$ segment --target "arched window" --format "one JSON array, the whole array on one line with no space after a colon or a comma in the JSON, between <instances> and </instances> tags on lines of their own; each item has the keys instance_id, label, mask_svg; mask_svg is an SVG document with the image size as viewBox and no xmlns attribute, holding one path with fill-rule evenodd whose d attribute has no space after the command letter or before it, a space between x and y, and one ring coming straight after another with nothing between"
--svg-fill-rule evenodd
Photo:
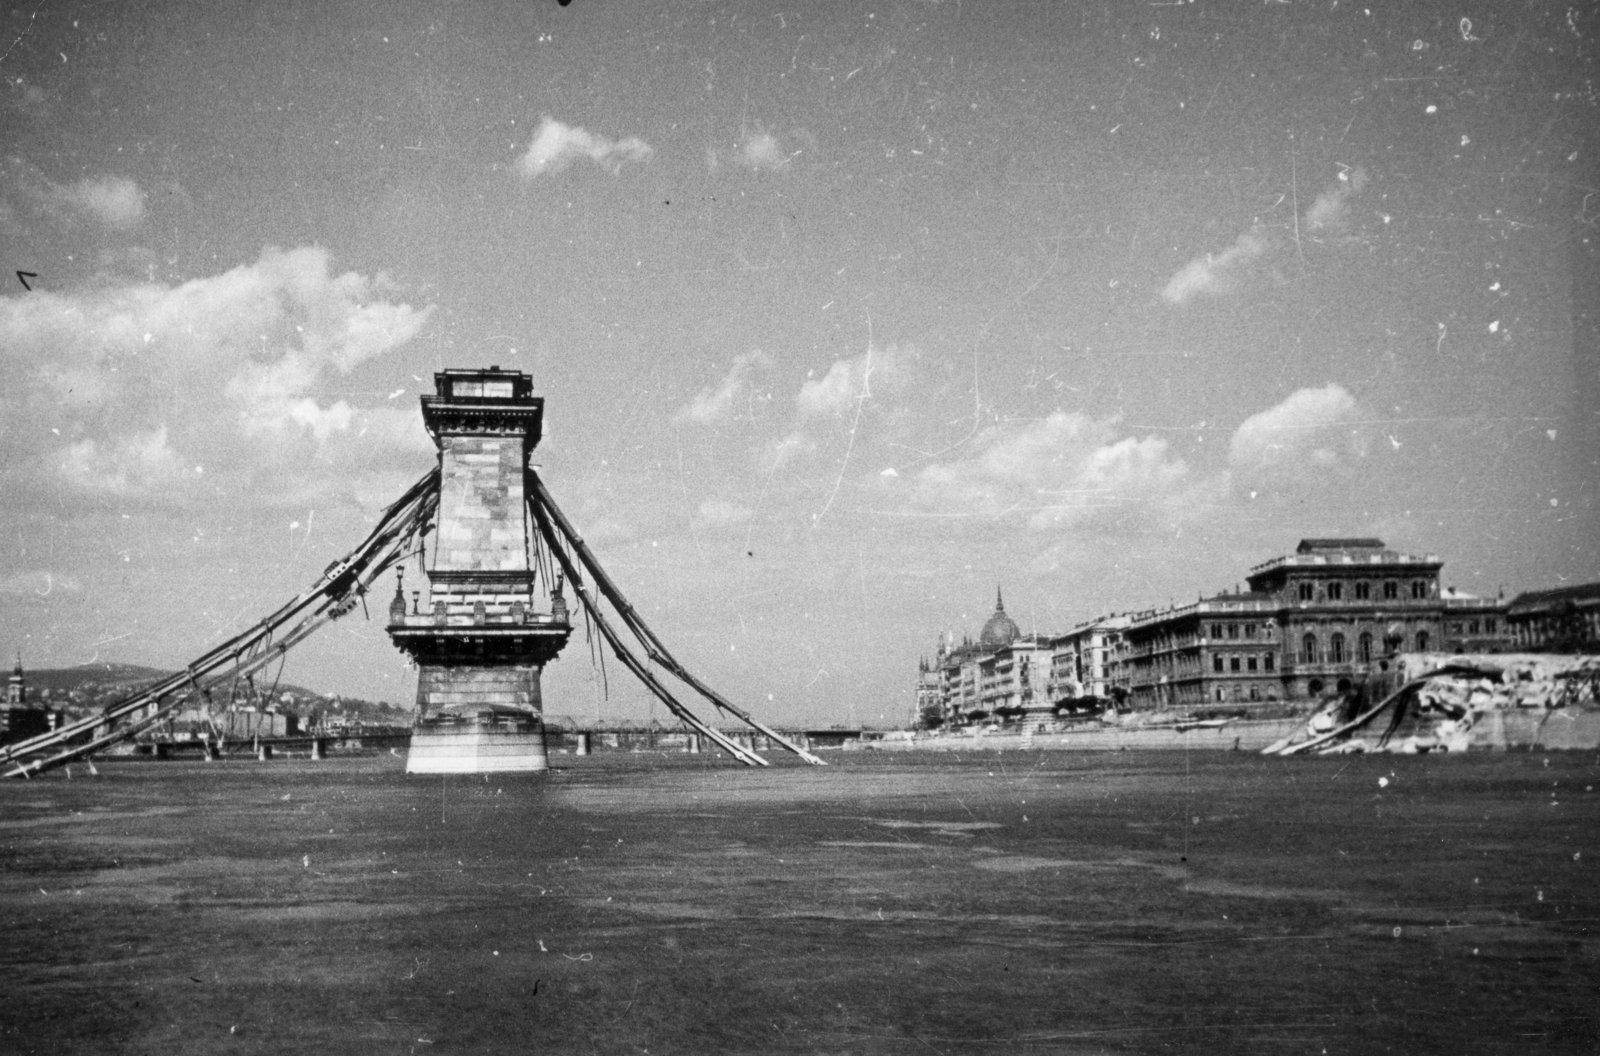
<instances>
[{"instance_id":1,"label":"arched window","mask_svg":"<svg viewBox=\"0 0 1600 1056\"><path fill-rule=\"evenodd\" d=\"M1372 660L1372 635L1367 632L1362 632L1358 639L1358 658L1361 663L1370 663Z\"/></svg>"},{"instance_id":2,"label":"arched window","mask_svg":"<svg viewBox=\"0 0 1600 1056\"><path fill-rule=\"evenodd\" d=\"M1341 633L1334 633L1330 640L1329 659L1330 663L1342 663L1346 662L1345 643L1345 636Z\"/></svg>"},{"instance_id":3,"label":"arched window","mask_svg":"<svg viewBox=\"0 0 1600 1056\"><path fill-rule=\"evenodd\" d=\"M1311 633L1306 633L1302 639L1301 663L1314 664L1318 659L1318 646L1316 636Z\"/></svg>"},{"instance_id":4,"label":"arched window","mask_svg":"<svg viewBox=\"0 0 1600 1056\"><path fill-rule=\"evenodd\" d=\"M1418 652L1428 652L1430 638L1428 632L1424 630L1417 632L1416 638L1416 647Z\"/></svg>"}]
</instances>

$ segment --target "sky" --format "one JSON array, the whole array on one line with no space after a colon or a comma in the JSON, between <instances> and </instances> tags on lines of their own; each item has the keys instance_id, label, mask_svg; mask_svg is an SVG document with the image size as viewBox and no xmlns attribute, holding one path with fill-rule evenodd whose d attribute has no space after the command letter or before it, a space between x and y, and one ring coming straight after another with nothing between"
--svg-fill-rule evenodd
<instances>
[{"instance_id":1,"label":"sky","mask_svg":"<svg viewBox=\"0 0 1600 1056\"><path fill-rule=\"evenodd\" d=\"M547 408L537 461L552 493L659 635L702 678L767 721L813 725L907 722L917 665L945 634L977 634L999 589L1024 632L1059 633L1098 615L1184 602L1241 584L1249 569L1312 536L1360 535L1444 559L1444 582L1480 596L1600 580L1600 393L1597 15L1569 3L1121 2L731 2L96 4L41 0L0 15L0 452L0 647L36 668L113 661L174 668L248 626L315 580L434 459L417 405L437 369L495 365L530 372ZM416 678L382 630L355 615L290 655L283 678L327 691L409 704ZM637 720L667 716L578 635L544 675L547 714Z\"/></svg>"}]
</instances>

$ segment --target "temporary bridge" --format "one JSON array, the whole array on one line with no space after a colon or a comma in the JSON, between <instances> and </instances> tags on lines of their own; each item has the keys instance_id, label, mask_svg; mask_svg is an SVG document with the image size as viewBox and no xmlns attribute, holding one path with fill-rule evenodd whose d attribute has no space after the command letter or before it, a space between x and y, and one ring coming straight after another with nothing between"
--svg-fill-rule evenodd
<instances>
[{"instance_id":1,"label":"temporary bridge","mask_svg":"<svg viewBox=\"0 0 1600 1056\"><path fill-rule=\"evenodd\" d=\"M440 472L437 467L423 476L386 510L364 540L346 556L332 563L312 586L244 632L212 648L177 673L57 729L0 748L0 765L6 777L28 778L81 759L133 737L187 706L214 712L212 691L225 683L234 684L284 660L289 651L325 625L365 606L371 587L380 576L422 550L439 508ZM717 710L765 735L771 742L818 766L824 761L761 722L704 683L677 660L641 618L558 507L534 470L526 469L524 493L537 534L538 561L549 573L551 560L573 586L589 620L615 655L676 717L746 765L765 766L769 762L700 718L652 667L676 678ZM616 623L603 612L601 598L614 609Z\"/></svg>"}]
</instances>

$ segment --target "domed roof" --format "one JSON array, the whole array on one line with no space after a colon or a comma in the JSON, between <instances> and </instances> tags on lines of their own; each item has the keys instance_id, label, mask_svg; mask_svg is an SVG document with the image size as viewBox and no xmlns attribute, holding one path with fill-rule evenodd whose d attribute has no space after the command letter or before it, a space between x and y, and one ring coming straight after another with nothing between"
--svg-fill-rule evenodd
<instances>
[{"instance_id":1,"label":"domed roof","mask_svg":"<svg viewBox=\"0 0 1600 1056\"><path fill-rule=\"evenodd\" d=\"M1020 630L1016 623L1005 614L1002 595L997 587L997 597L996 610L985 624L980 634L979 643L984 649L997 649L1008 645L1021 636Z\"/></svg>"}]
</instances>

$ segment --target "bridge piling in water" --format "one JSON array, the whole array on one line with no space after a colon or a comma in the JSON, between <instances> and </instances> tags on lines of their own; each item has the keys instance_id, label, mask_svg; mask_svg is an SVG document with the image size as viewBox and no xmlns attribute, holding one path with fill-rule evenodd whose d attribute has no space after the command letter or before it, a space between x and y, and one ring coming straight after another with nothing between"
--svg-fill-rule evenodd
<instances>
[{"instance_id":1,"label":"bridge piling in water","mask_svg":"<svg viewBox=\"0 0 1600 1056\"><path fill-rule=\"evenodd\" d=\"M492 366L485 370L445 370L435 374L435 394L422 396L423 420L440 453L440 499L427 576L428 604L408 607L400 581L390 607L388 632L395 644L418 664L417 723L407 754L407 773L541 772L548 769L542 714L541 671L563 648L572 631L559 579L536 591L537 568L523 488L529 459L541 436L543 404L527 374Z\"/></svg>"}]
</instances>

